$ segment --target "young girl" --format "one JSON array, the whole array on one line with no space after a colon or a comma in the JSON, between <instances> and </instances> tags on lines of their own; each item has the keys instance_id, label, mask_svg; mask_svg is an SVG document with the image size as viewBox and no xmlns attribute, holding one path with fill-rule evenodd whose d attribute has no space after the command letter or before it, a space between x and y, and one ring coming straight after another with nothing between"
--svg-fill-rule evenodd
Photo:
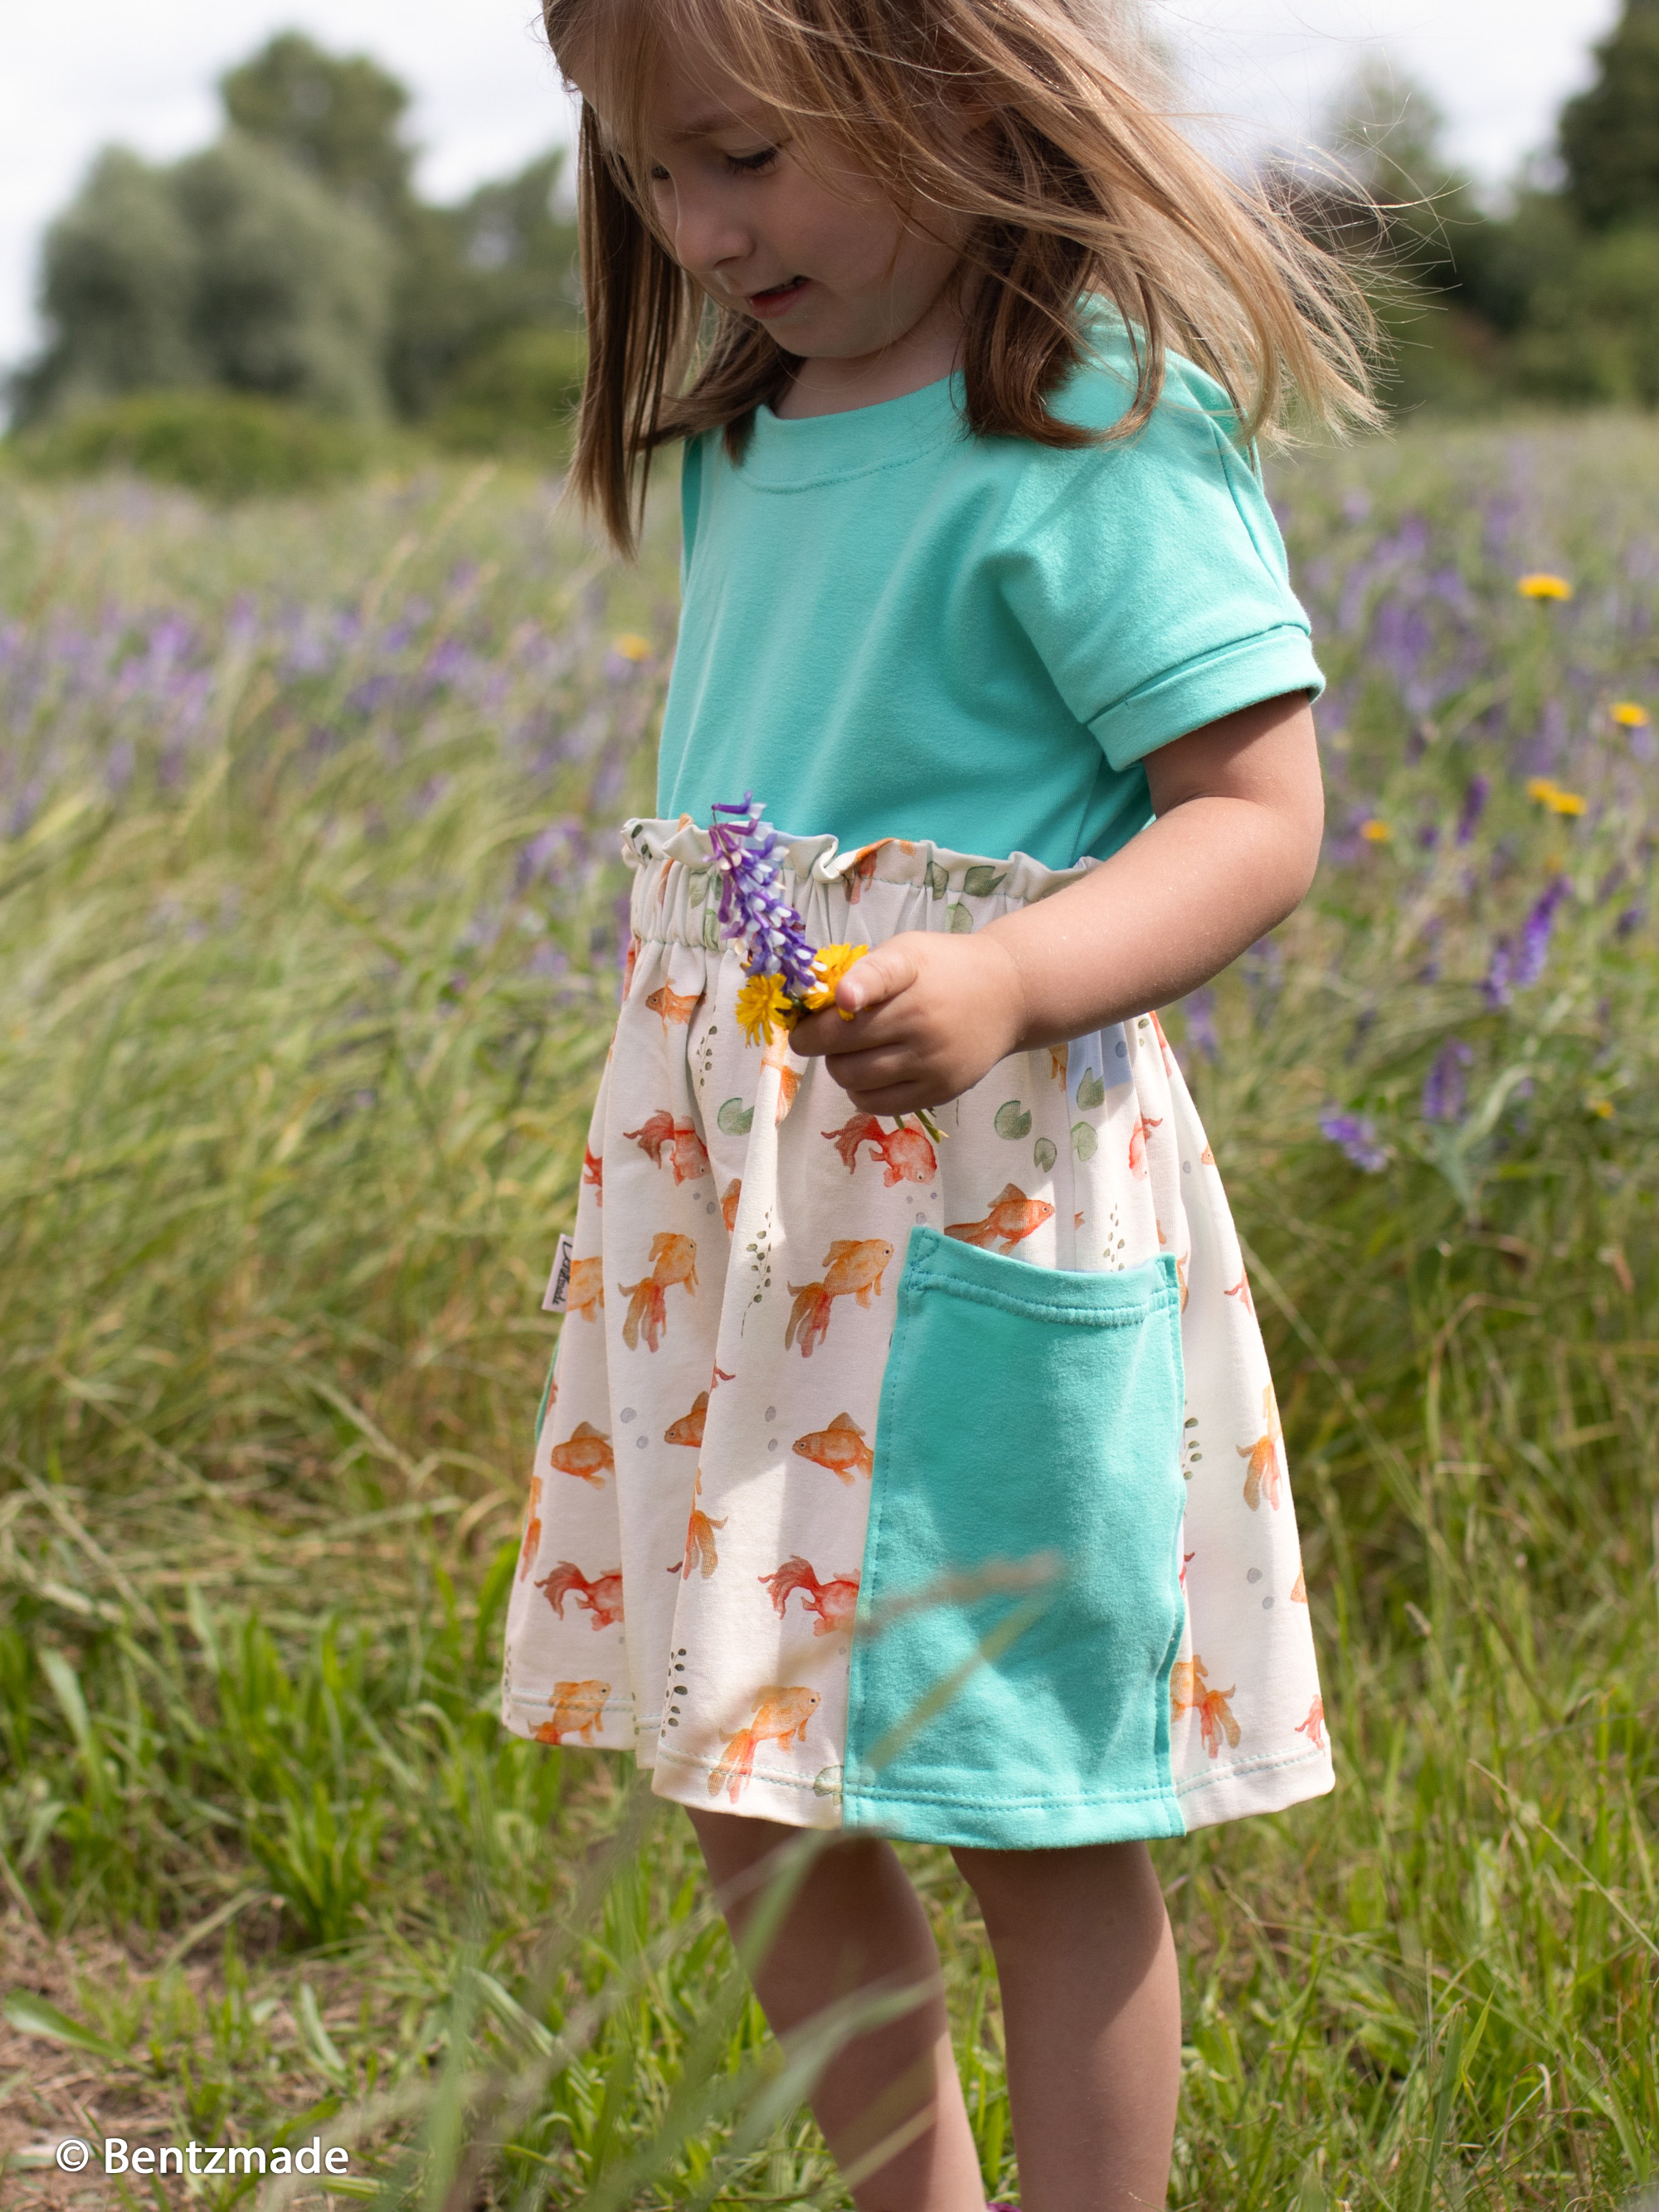
<instances>
[{"instance_id":1,"label":"young girl","mask_svg":"<svg viewBox=\"0 0 1659 2212\"><path fill-rule=\"evenodd\" d=\"M1274 1395L1218 1170L1156 1016L1291 911L1314 872L1322 817L1310 703L1322 683L1252 451L1287 401L1324 422L1367 412L1342 282L1243 190L1212 169L1136 88L1132 46L1086 0L545 0L553 51L583 97L580 177L590 354L574 481L628 547L654 447L683 440L684 614L661 742L658 819L628 823L633 936L623 1010L591 1128L570 1285L507 1636L506 1722L541 1741L629 1749L688 1814L736 1923L792 1831L830 1830L757 1976L769 2018L786 2037L839 2001L903 1991L823 2069L813 2105L861 2212L983 2212L979 2169L951 2057L931 1931L887 1838L948 1844L981 1905L1000 1977L1014 2128L1026 2212L1103 2212L1164 2203L1178 2084L1181 2026L1172 1940L1146 1842L1322 1793L1333 1780ZM830 962L835 1000L787 1031L739 1010L744 948L721 942L713 810L752 789L782 831L783 888Z\"/></svg>"}]
</instances>

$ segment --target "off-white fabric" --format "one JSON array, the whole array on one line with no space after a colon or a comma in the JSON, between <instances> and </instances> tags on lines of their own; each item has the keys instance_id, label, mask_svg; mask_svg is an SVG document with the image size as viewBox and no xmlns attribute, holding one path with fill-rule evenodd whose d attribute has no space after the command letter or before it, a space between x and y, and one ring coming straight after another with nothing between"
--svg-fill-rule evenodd
<instances>
[{"instance_id":1,"label":"off-white fabric","mask_svg":"<svg viewBox=\"0 0 1659 2212\"><path fill-rule=\"evenodd\" d=\"M1042 1268L1116 1270L1173 1252L1183 1292L1186 1635L1171 1677L1172 1778L1188 1828L1283 1807L1333 1786L1309 1610L1273 1389L1222 1182L1182 1077L1155 1016L1004 1062L938 1115L944 1139L859 1115L819 1061L744 1042L735 1014L741 957L719 943L708 836L689 823L632 822L623 841L635 873L627 992L593 1115L577 1217L571 1294L540 1428L520 1559L508 1615L502 1713L509 1729L544 1741L631 1750L665 1797L807 1826L838 1826L849 1644L865 1538L878 1404L908 1234L920 1221ZM993 862L896 840L842 856L828 836L790 843L785 883L813 943L881 942L907 929L974 929L1074 879L1019 855ZM1010 1438L1011 1480L1042 1481Z\"/></svg>"}]
</instances>

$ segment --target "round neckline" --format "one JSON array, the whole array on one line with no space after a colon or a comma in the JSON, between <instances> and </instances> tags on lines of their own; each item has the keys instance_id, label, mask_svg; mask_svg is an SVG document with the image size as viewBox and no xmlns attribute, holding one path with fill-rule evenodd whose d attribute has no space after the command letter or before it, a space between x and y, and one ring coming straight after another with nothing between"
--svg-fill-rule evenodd
<instances>
[{"instance_id":1,"label":"round neckline","mask_svg":"<svg viewBox=\"0 0 1659 2212\"><path fill-rule=\"evenodd\" d=\"M793 490L882 470L916 458L963 432L963 380L958 372L890 399L827 414L782 418L764 404L757 410L738 470L746 481L762 489Z\"/></svg>"}]
</instances>

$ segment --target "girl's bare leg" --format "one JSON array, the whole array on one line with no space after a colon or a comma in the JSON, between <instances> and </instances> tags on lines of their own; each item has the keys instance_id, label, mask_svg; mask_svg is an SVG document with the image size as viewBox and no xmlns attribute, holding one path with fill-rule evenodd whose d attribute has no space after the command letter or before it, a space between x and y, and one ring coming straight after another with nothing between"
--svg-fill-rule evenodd
<instances>
[{"instance_id":1,"label":"girl's bare leg","mask_svg":"<svg viewBox=\"0 0 1659 2212\"><path fill-rule=\"evenodd\" d=\"M979 2167L948 2034L937 1949L923 1908L890 1845L874 1839L847 1838L828 1844L806 1874L754 1976L757 1993L774 2031L785 2044L828 2008L854 1994L922 1986L928 1995L919 2007L847 2044L823 2073L812 2099L813 2112L842 2172L854 2173L883 2141L896 2136L902 2146L852 2189L858 2212L985 2212ZM765 1892L759 1863L772 1851L800 1839L801 1831L756 1819L693 1810L691 1819L729 1923L739 1938Z\"/></svg>"},{"instance_id":2,"label":"girl's bare leg","mask_svg":"<svg viewBox=\"0 0 1659 2212\"><path fill-rule=\"evenodd\" d=\"M978 1899L995 1956L1006 2030L1010 2098L1024 2212L1161 2212L1165 2204L1180 2079L1180 2000L1174 1947L1158 1881L1144 1843L1053 1850L1000 1851L958 1849L954 1856Z\"/></svg>"}]
</instances>

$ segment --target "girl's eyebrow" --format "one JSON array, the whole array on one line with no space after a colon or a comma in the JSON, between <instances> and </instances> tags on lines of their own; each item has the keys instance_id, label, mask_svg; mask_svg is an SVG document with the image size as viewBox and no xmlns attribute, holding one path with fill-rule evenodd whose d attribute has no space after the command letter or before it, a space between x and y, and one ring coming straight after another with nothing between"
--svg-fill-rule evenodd
<instances>
[{"instance_id":1,"label":"girl's eyebrow","mask_svg":"<svg viewBox=\"0 0 1659 2212\"><path fill-rule=\"evenodd\" d=\"M712 135L720 131L758 127L753 120L728 109L714 111L696 117L672 134L676 140L684 141Z\"/></svg>"}]
</instances>

